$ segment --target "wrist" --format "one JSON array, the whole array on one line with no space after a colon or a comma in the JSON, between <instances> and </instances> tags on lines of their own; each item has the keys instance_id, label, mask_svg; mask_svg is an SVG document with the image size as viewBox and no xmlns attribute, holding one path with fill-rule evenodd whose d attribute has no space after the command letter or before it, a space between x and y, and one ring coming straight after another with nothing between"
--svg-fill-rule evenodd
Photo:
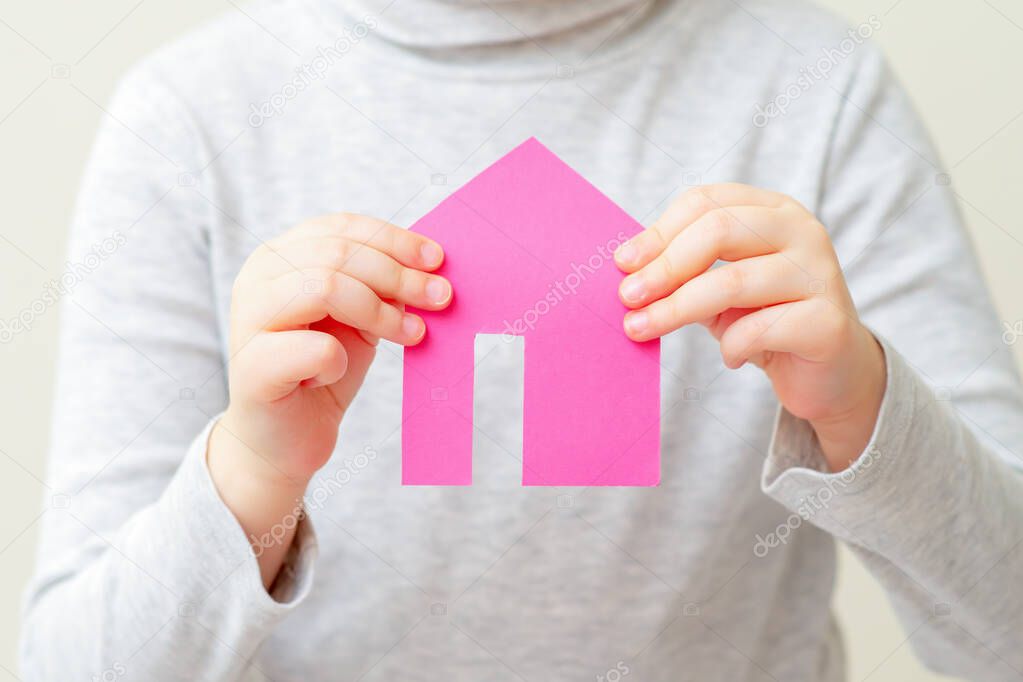
<instances>
[{"instance_id":1,"label":"wrist","mask_svg":"<svg viewBox=\"0 0 1023 682\"><path fill-rule=\"evenodd\" d=\"M259 452L257 441L246 434L229 408L213 426L210 436L207 454L207 463L218 489L225 487L241 488L274 500L303 495L310 477L297 475L281 467L267 454Z\"/></svg>"},{"instance_id":2,"label":"wrist","mask_svg":"<svg viewBox=\"0 0 1023 682\"><path fill-rule=\"evenodd\" d=\"M861 351L854 355L860 360L849 364L850 375L853 379L847 408L836 414L810 420L831 473L838 473L849 467L867 447L875 429L887 381L884 353L879 343L870 331L861 326Z\"/></svg>"}]
</instances>

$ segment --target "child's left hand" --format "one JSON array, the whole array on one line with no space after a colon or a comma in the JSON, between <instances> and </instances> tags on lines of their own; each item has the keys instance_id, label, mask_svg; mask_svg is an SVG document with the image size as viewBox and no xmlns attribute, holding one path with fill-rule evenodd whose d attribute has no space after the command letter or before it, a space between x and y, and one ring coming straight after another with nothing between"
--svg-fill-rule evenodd
<instances>
[{"instance_id":1,"label":"child's left hand","mask_svg":"<svg viewBox=\"0 0 1023 682\"><path fill-rule=\"evenodd\" d=\"M880 345L859 320L826 229L811 213L791 197L740 184L721 184L696 188L681 195L652 226L627 242L614 254L618 266L630 275L623 280L619 291L622 301L633 310L625 315L624 327L629 338L640 341L661 336L690 323L702 322L718 340L725 365L734 369L750 361L766 372L782 405L791 413L812 423L832 471L841 471L863 451L873 431L886 383L885 361ZM721 267L710 268L719 260L729 262Z\"/></svg>"}]
</instances>

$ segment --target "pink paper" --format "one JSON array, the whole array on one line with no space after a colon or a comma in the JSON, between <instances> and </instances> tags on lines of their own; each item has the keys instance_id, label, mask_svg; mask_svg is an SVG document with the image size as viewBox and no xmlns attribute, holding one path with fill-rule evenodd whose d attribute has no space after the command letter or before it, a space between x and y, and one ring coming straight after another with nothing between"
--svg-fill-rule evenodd
<instances>
[{"instance_id":1,"label":"pink paper","mask_svg":"<svg viewBox=\"0 0 1023 682\"><path fill-rule=\"evenodd\" d=\"M524 335L523 485L652 486L659 483L659 341L635 343L624 334L621 323L626 310L616 295L622 277L611 257L618 245L643 227L534 138L529 139L455 192L410 228L436 240L445 249L446 261L439 272L452 281L455 299L443 312L417 311L426 320L427 334L421 345L405 348L402 442L402 480L405 485L470 485L472 477L474 339L477 333Z\"/></svg>"}]
</instances>

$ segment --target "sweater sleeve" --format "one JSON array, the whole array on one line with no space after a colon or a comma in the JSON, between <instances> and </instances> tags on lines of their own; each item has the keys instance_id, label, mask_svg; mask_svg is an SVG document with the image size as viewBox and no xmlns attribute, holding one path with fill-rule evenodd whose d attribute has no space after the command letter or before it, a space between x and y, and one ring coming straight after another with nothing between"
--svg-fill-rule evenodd
<instances>
[{"instance_id":1,"label":"sweater sleeve","mask_svg":"<svg viewBox=\"0 0 1023 682\"><path fill-rule=\"evenodd\" d=\"M882 408L868 447L846 472L829 474L811 426L781 409L763 475L763 490L798 516L847 542L884 586L898 612L911 644L926 665L945 674L985 680L1016 679L1023 669L1023 595L1017 585L1023 570L1023 405L1019 379L955 205L955 181L943 172L910 105L876 53L864 47L866 52L843 90L834 86L835 96L843 100L826 169L819 216L830 229L860 313L882 342L889 374ZM1006 248L1020 248L1008 238Z\"/></svg>"},{"instance_id":2,"label":"sweater sleeve","mask_svg":"<svg viewBox=\"0 0 1023 682\"><path fill-rule=\"evenodd\" d=\"M62 323L48 480L51 497L44 510L36 574L25 598L21 665L27 680L127 677L131 679L261 679L254 654L279 620L295 607L309 589L316 544L308 521L297 517L296 543L270 595L263 587L252 546L216 491L206 467L206 440L213 420L228 400L209 260L203 170L215 152L206 152L185 108L152 70L142 67L124 79L105 114L84 178L71 230L68 266L61 281Z\"/></svg>"}]
</instances>

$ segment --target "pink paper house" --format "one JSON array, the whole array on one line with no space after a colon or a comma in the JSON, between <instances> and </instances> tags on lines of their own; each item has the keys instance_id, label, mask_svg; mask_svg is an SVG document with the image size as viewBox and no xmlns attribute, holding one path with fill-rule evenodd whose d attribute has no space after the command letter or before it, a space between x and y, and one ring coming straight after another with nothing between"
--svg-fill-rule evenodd
<instances>
[{"instance_id":1,"label":"pink paper house","mask_svg":"<svg viewBox=\"0 0 1023 682\"><path fill-rule=\"evenodd\" d=\"M455 192L411 228L436 240L444 247L447 259L439 272L452 281L455 299L443 312L417 311L426 320L427 334L421 345L405 348L402 442L402 480L405 485L469 485L472 481L474 340L478 332L524 336L523 485L588 485L653 486L659 483L659 341L635 343L624 334L621 323L626 310L616 295L622 277L611 257L618 245L643 227L534 138L530 138Z\"/></svg>"}]
</instances>

